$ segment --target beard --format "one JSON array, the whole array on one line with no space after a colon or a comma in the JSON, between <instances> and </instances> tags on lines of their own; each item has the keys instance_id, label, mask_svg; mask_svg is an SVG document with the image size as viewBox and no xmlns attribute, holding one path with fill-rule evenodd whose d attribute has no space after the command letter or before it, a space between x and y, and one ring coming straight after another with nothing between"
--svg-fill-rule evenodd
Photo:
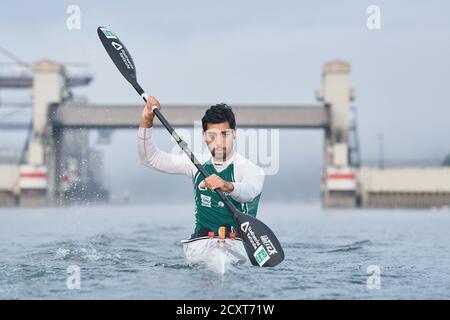
<instances>
[{"instance_id":1,"label":"beard","mask_svg":"<svg viewBox=\"0 0 450 320\"><path fill-rule=\"evenodd\" d=\"M227 156L227 149L225 148L220 148L218 153L217 150L219 148L214 148L211 152L212 156L217 159L218 156L222 161L225 161Z\"/></svg>"}]
</instances>

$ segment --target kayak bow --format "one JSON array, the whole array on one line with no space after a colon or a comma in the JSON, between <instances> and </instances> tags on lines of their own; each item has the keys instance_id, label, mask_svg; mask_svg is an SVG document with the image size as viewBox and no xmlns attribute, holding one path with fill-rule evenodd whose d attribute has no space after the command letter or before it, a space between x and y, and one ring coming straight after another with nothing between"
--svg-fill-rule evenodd
<instances>
[{"instance_id":1,"label":"kayak bow","mask_svg":"<svg viewBox=\"0 0 450 320\"><path fill-rule=\"evenodd\" d=\"M238 238L232 239L228 238L221 240L217 237L210 237L206 236L187 240L182 240L181 242L186 259L190 265L204 265L212 268L223 274L230 266L249 263L249 261L242 239Z\"/></svg>"}]
</instances>

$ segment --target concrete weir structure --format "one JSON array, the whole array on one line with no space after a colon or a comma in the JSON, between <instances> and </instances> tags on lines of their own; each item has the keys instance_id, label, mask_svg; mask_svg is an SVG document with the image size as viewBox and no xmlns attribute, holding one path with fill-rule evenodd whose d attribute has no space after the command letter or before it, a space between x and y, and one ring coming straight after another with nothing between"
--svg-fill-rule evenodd
<instances>
[{"instance_id":1,"label":"concrete weir structure","mask_svg":"<svg viewBox=\"0 0 450 320\"><path fill-rule=\"evenodd\" d=\"M232 105L241 127L299 128L316 128L324 131L322 176L320 181L322 203L325 208L380 207L415 207L420 208L450 206L450 167L377 167L361 166L357 131L351 105L355 95L354 91L350 86L350 65L343 61L336 60L325 64L323 70L323 86L316 93L319 105L271 105ZM0 163L0 205L7 206L53 205L67 202L67 191L77 187L85 188L87 181L95 181L95 190L102 190L99 170L89 169L102 156L88 148L88 129L95 129L100 131L118 129L137 129L142 105L95 105L75 103L70 97L70 86L89 84L87 79L68 78L64 66L49 60L44 60L33 65L33 79L0 78L0 88L23 87L31 86L33 99L32 133L25 163ZM208 106L165 105L164 113L174 127L192 127ZM20 125L10 125L2 128L19 128ZM83 168L78 167L81 162L89 163ZM81 192L79 200L85 196ZM159 120L154 125L160 126Z\"/></svg>"},{"instance_id":2,"label":"concrete weir structure","mask_svg":"<svg viewBox=\"0 0 450 320\"><path fill-rule=\"evenodd\" d=\"M409 166L395 167L370 167L362 166L359 171L359 176L360 186L359 193L365 207L402 207L425 208L437 208L450 206L450 167L413 167Z\"/></svg>"}]
</instances>

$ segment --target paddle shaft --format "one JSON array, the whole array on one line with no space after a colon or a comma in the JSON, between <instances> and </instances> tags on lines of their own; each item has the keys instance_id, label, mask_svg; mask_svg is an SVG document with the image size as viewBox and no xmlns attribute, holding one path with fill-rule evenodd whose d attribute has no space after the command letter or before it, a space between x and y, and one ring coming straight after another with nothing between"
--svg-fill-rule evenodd
<instances>
[{"instance_id":1,"label":"paddle shaft","mask_svg":"<svg viewBox=\"0 0 450 320\"><path fill-rule=\"evenodd\" d=\"M195 156L191 151L188 146L186 142L179 136L171 125L157 108L153 108L153 112L169 132L180 147L185 153L196 167L199 171L205 178L209 176L209 174L200 163ZM223 191L219 189L215 189L215 190L224 203L230 210L233 216L234 220L238 223L237 219L238 215L238 210L234 205L225 195ZM137 88L135 88L141 96L146 103L148 96L140 87ZM142 93L139 92L142 91Z\"/></svg>"}]
</instances>

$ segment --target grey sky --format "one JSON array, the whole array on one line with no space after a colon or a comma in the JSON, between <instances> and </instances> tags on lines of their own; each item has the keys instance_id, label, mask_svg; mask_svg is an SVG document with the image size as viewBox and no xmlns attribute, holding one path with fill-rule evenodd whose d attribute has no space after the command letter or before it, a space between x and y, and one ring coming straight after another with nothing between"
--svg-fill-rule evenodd
<instances>
[{"instance_id":1,"label":"grey sky","mask_svg":"<svg viewBox=\"0 0 450 320\"><path fill-rule=\"evenodd\" d=\"M87 62L94 77L93 84L74 93L84 95L92 102L140 103L139 98L112 65L97 38L96 29L98 25L110 26L121 38L130 50L137 65L141 84L164 103L195 103L210 104L222 101L230 103L315 103L314 91L321 86L321 69L324 62L337 58L348 61L352 65L351 82L356 91L355 105L358 109L360 138L363 159L378 158L378 133L383 132L385 139L385 155L387 159L429 159L442 160L450 150L448 86L450 47L450 2L446 1L246 1L130 1L125 2L103 1L41 1L37 2L15 1L2 1L0 13L1 45L30 62L46 57L63 62ZM267 178L265 192L270 198L284 183L290 198L297 194L304 199L317 198L322 146L322 131L282 131L283 138L280 176ZM137 165L134 142L135 132L115 132L113 145L105 150L107 158L117 158L118 154L125 155L122 161L107 160L106 167L114 189L129 184L131 189L143 186L143 174L149 179L167 179L158 173L148 173ZM366 7L372 4L381 6L382 30L371 31L366 28ZM77 3L81 9L81 30L67 30L66 25L66 6ZM161 130L161 146L170 147L171 143ZM179 183L181 178L168 177L168 183ZM190 193L187 181L183 192ZM318 165L311 169L311 163Z\"/></svg>"}]
</instances>

